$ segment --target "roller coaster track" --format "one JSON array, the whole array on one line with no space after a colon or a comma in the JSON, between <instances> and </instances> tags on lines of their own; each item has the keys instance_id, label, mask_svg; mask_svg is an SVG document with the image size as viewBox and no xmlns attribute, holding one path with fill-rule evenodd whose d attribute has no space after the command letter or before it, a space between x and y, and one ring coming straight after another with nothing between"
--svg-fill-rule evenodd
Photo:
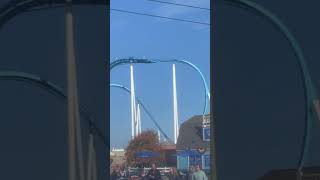
<instances>
[{"instance_id":1,"label":"roller coaster track","mask_svg":"<svg viewBox=\"0 0 320 180\"><path fill-rule=\"evenodd\" d=\"M192 63L188 61L184 60L173 59L165 60L147 59L129 58L123 58L125 59L120 59L113 61L110 65L109 70L111 74L111 70L118 66L122 65L131 64L143 64L162 63L169 63L167 62L174 63L179 63L184 64L192 68L198 72L202 80L204 88L204 95L205 101L203 110L202 114L205 115L207 112L208 103L210 99L210 92L205 79L202 73L198 67Z\"/></svg>"},{"instance_id":2,"label":"roller coaster track","mask_svg":"<svg viewBox=\"0 0 320 180\"><path fill-rule=\"evenodd\" d=\"M171 142L173 142L173 140L168 137L168 136L162 129L155 119L150 112L145 106L142 102L137 96L136 99L141 106L155 125L159 130L165 138ZM110 87L119 88L123 90L124 90L130 94L131 94L131 93L130 89L122 85L118 84L110 84Z\"/></svg>"},{"instance_id":3,"label":"roller coaster track","mask_svg":"<svg viewBox=\"0 0 320 180\"><path fill-rule=\"evenodd\" d=\"M279 33L287 40L288 40L292 49L293 50L298 62L302 78L305 102L305 122L304 133L301 147L301 151L297 167L298 171L297 172L297 178L301 180L302 173L302 169L304 165L306 154L309 150L310 142L310 136L312 124L312 120L314 117L313 113L318 113L318 119L320 119L319 114L319 100L315 90L315 87L311 78L307 64L301 48L294 36L280 19L268 10L262 6L258 4L248 0L219 0L226 4L247 10L251 12L265 20L278 30Z\"/></svg>"},{"instance_id":4,"label":"roller coaster track","mask_svg":"<svg viewBox=\"0 0 320 180\"><path fill-rule=\"evenodd\" d=\"M310 75L304 56L300 47L298 43L292 34L284 24L274 15L269 11L260 5L250 1L246 0L221 0L229 5L230 5L242 8L250 11L263 18L272 24L290 43L290 45L294 51L298 61L302 75L303 81L304 95L306 100L305 119L305 127L303 140L302 144L301 153L298 164L298 169L300 174L302 174L302 168L305 160L306 152L308 152L313 114L317 109L313 107L320 102L319 101L312 81ZM61 5L67 3L63 0L11 0L0 7L0 28L11 19L17 15L37 7L46 6L50 6ZM71 2L74 5L109 5L109 1L95 0L75 0ZM206 92L206 97L208 94Z\"/></svg>"},{"instance_id":5,"label":"roller coaster track","mask_svg":"<svg viewBox=\"0 0 320 180\"><path fill-rule=\"evenodd\" d=\"M61 88L51 82L44 80L37 76L31 74L19 72L11 71L0 71L0 80L5 80L16 81L25 82L29 84L34 86L39 87L67 103L67 97L61 89ZM109 145L106 144L107 141L102 132L96 125L94 121L95 121L95 119L92 114L87 111L86 111L84 107L80 107L80 112L81 114L89 124L90 130L92 132L98 136L102 142L106 150L108 149Z\"/></svg>"}]
</instances>

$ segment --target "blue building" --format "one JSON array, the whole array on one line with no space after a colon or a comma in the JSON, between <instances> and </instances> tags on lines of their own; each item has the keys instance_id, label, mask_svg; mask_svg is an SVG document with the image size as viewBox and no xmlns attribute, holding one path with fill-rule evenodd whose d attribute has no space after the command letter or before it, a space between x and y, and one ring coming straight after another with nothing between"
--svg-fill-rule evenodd
<instances>
[{"instance_id":1,"label":"blue building","mask_svg":"<svg viewBox=\"0 0 320 180\"><path fill-rule=\"evenodd\" d=\"M177 142L176 148L177 154L177 169L184 171L188 170L190 166L194 166L200 164L204 170L210 170L210 114L203 116L201 115L192 117L192 118L184 122L181 126L179 132L179 136Z\"/></svg>"}]
</instances>

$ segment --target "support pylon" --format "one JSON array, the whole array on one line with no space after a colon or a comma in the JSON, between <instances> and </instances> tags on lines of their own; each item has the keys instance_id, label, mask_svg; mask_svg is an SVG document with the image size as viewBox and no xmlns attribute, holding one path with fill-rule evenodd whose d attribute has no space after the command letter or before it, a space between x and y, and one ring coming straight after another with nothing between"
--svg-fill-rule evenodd
<instances>
[{"instance_id":1,"label":"support pylon","mask_svg":"<svg viewBox=\"0 0 320 180\"><path fill-rule=\"evenodd\" d=\"M66 0L67 5L66 6L65 22L66 38L66 49L67 71L67 83L68 95L67 93L68 101L68 145L69 167L68 165L69 171L69 180L75 180L77 179L84 180L83 158L82 153L82 141L80 123L80 119L78 99L77 85L76 70L76 63L74 45L74 32L73 15L71 10L71 6L72 0ZM77 164L79 169L79 175L77 175L77 168L76 170ZM75 161L78 160L78 163Z\"/></svg>"},{"instance_id":2,"label":"support pylon","mask_svg":"<svg viewBox=\"0 0 320 180\"><path fill-rule=\"evenodd\" d=\"M173 69L173 108L174 118L173 116L174 124L174 141L175 145L177 143L177 139L179 134L179 130L178 115L177 98L176 81L176 72L175 65L174 63L172 67Z\"/></svg>"},{"instance_id":3,"label":"support pylon","mask_svg":"<svg viewBox=\"0 0 320 180\"><path fill-rule=\"evenodd\" d=\"M136 136L137 130L137 117L136 108L135 95L134 78L133 65L130 65L130 71L131 87L131 114L132 122L131 120L132 126L132 139Z\"/></svg>"}]
</instances>

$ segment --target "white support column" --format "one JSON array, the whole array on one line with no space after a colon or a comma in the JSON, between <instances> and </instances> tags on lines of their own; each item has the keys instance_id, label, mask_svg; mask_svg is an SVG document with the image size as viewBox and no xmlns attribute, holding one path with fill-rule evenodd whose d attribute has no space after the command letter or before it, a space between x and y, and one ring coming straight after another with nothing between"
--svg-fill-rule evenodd
<instances>
[{"instance_id":1,"label":"white support column","mask_svg":"<svg viewBox=\"0 0 320 180\"><path fill-rule=\"evenodd\" d=\"M138 131L140 135L141 133L141 120L140 107L139 103L138 102L137 111L137 115L138 119L137 117L138 121L137 120L138 123Z\"/></svg>"},{"instance_id":2,"label":"white support column","mask_svg":"<svg viewBox=\"0 0 320 180\"><path fill-rule=\"evenodd\" d=\"M76 151L75 144L75 125L74 119L75 119L73 111L73 98L72 93L73 95L73 90L71 85L72 79L73 81L72 76L71 67L73 64L72 60L74 60L74 53L71 52L75 49L72 48L73 42L72 34L72 16L71 11L69 5L67 5L66 10L66 17L65 15L66 21L66 49L67 71L67 89L68 97L67 95L68 101L68 143L69 147L68 148L69 164L68 168L69 172L69 180L76 180L76 164L75 159L76 161L75 152Z\"/></svg>"},{"instance_id":3,"label":"white support column","mask_svg":"<svg viewBox=\"0 0 320 180\"><path fill-rule=\"evenodd\" d=\"M92 180L92 175L93 159L93 136L90 132L89 137L89 141L88 145L89 143L88 150L88 157L87 164L88 162L87 167L87 179L85 180Z\"/></svg>"},{"instance_id":4,"label":"white support column","mask_svg":"<svg viewBox=\"0 0 320 180\"><path fill-rule=\"evenodd\" d=\"M77 86L77 82L76 65L75 68L75 75L74 82L75 92L74 90L75 96L75 115L76 119L75 117L76 138L77 148L78 160L78 164L80 180L85 180L85 174L84 163L82 138L81 129L80 114L79 110L78 93Z\"/></svg>"},{"instance_id":5,"label":"white support column","mask_svg":"<svg viewBox=\"0 0 320 180\"><path fill-rule=\"evenodd\" d=\"M82 151L82 141L80 124L80 120L78 100L77 83L76 66L76 62L74 46L74 29L73 16L71 8L71 0L66 0L67 5L66 6L65 22L66 42L66 50L67 72L67 81L68 115L68 149L69 163L68 167L69 175L69 180L75 180L79 178L80 180L84 180L83 160ZM77 164L79 169L79 175L77 175ZM78 160L78 163L75 161Z\"/></svg>"},{"instance_id":6,"label":"white support column","mask_svg":"<svg viewBox=\"0 0 320 180\"><path fill-rule=\"evenodd\" d=\"M133 74L134 74L133 70L133 66L131 63L130 67L130 71L131 87L131 112L132 122L131 120L132 126L132 140L136 135L137 129L136 114L137 114L136 112L135 101L134 78Z\"/></svg>"},{"instance_id":7,"label":"white support column","mask_svg":"<svg viewBox=\"0 0 320 180\"><path fill-rule=\"evenodd\" d=\"M138 113L136 101L135 88L134 77L133 75L133 98L134 96L133 101L134 111L135 115L134 113L135 121L135 137L138 136L139 132L139 126L138 117ZM132 74L134 75L134 73Z\"/></svg>"},{"instance_id":8,"label":"white support column","mask_svg":"<svg viewBox=\"0 0 320 180\"><path fill-rule=\"evenodd\" d=\"M136 104L135 99L134 101L134 106L135 120L135 137L138 136L139 132L138 125L138 116Z\"/></svg>"},{"instance_id":9,"label":"white support column","mask_svg":"<svg viewBox=\"0 0 320 180\"><path fill-rule=\"evenodd\" d=\"M93 180L97 180L97 163L96 158L97 160L96 153L94 146L93 147L93 160L92 164L93 168L92 166L93 170L93 174L92 172L93 176Z\"/></svg>"},{"instance_id":10,"label":"white support column","mask_svg":"<svg viewBox=\"0 0 320 180\"><path fill-rule=\"evenodd\" d=\"M176 74L175 65L174 63L172 67L173 69L173 105L174 119L173 117L174 123L174 141L175 145L177 143L177 139L179 134L178 111L177 102L177 98L176 81Z\"/></svg>"},{"instance_id":11,"label":"white support column","mask_svg":"<svg viewBox=\"0 0 320 180\"><path fill-rule=\"evenodd\" d=\"M135 101L134 100L135 106L135 118L136 122L135 123L135 133L136 131L135 136L137 136L139 135L139 118L138 109Z\"/></svg>"},{"instance_id":12,"label":"white support column","mask_svg":"<svg viewBox=\"0 0 320 180\"><path fill-rule=\"evenodd\" d=\"M158 136L159 144L161 142L160 135L160 131L158 129Z\"/></svg>"},{"instance_id":13,"label":"white support column","mask_svg":"<svg viewBox=\"0 0 320 180\"><path fill-rule=\"evenodd\" d=\"M87 173L87 179L85 180L97 180L97 176L96 161L96 155L94 143L94 139L93 134L90 133L89 138L88 156Z\"/></svg>"}]
</instances>

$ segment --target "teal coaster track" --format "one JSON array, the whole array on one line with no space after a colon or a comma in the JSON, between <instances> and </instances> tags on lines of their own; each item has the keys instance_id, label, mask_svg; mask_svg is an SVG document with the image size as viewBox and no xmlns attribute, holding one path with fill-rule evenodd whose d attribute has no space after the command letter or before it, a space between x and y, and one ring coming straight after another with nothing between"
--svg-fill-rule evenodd
<instances>
[{"instance_id":1,"label":"teal coaster track","mask_svg":"<svg viewBox=\"0 0 320 180\"><path fill-rule=\"evenodd\" d=\"M207 108L210 97L210 92L207 85L206 81L202 73L198 67L190 62L183 60L171 59L173 60L156 60L152 59L152 60L143 58L145 59L134 58L130 57L131 58L127 58L119 59L114 61L110 64L109 69L110 73L114 68L121 65L134 64L146 64L161 63L165 63L169 62L174 63L179 63L184 64L189 66L198 72L201 77L203 83L204 89L205 102L202 114L205 115L207 111ZM154 118L149 111L145 108L143 104L142 105L142 106L148 115L155 125L165 138L173 142L162 129ZM130 93L132 92L127 88L121 85L116 84L112 84L109 86L114 87L122 88ZM138 102L142 102L138 98Z\"/></svg>"},{"instance_id":2,"label":"teal coaster track","mask_svg":"<svg viewBox=\"0 0 320 180\"><path fill-rule=\"evenodd\" d=\"M147 114L149 117L153 122L158 129L167 140L169 140L169 142L173 142L174 141L170 138L168 136L162 129L155 119L153 115L151 113L142 102L140 98L136 97L137 102L138 102ZM116 88L120 88L120 89L124 90L130 94L131 94L131 93L130 89L122 85L118 84L110 84L110 87Z\"/></svg>"},{"instance_id":3,"label":"teal coaster track","mask_svg":"<svg viewBox=\"0 0 320 180\"><path fill-rule=\"evenodd\" d=\"M247 0L222 0L225 4L237 7L242 8L249 11L253 13L267 21L281 33L289 42L291 47L294 52L298 62L300 69L303 82L304 93L305 101L305 125L303 139L301 147L301 151L297 167L297 178L301 180L302 173L302 169L304 165L306 157L306 153L309 152L310 140L311 129L312 123L314 116L317 112L316 106L319 102L315 89L315 87L312 81L307 65L305 58L301 49L297 41L287 27L273 14L270 11L258 4Z\"/></svg>"},{"instance_id":4,"label":"teal coaster track","mask_svg":"<svg viewBox=\"0 0 320 180\"><path fill-rule=\"evenodd\" d=\"M7 2L0 5L0 29L2 29L5 24L15 17L36 8L40 8L45 7L52 8L63 5L65 5L68 3L64 0L11 0ZM31 82L34 83L60 97L66 98L66 96L61 89L50 82L41 80L39 77L29 74L11 71L1 71L0 73L1 79L8 79ZM71 1L72 5L95 5L109 6L109 0L75 0ZM101 131L95 125L92 118L92 115L82 109L81 114L85 116L89 123L91 128L98 134L100 138L102 138L105 146L108 147L110 146L106 144L106 139L103 135Z\"/></svg>"},{"instance_id":5,"label":"teal coaster track","mask_svg":"<svg viewBox=\"0 0 320 180\"><path fill-rule=\"evenodd\" d=\"M59 87L53 83L42 79L38 76L26 73L19 72L13 71L0 71L0 80L6 80L24 82L29 84L43 89L66 103L67 101L67 97L60 87ZM98 136L103 143L105 147L105 148L109 146L106 143L107 141L102 132L94 123L95 119L93 115L89 112L82 106L80 108L80 112L81 114L85 119L88 123L90 127L92 132ZM172 141L167 135L161 128L151 113L146 107L142 101L142 100L137 97L138 102L147 114L164 136L164 137L170 141ZM131 91L126 87L122 85L118 84L110 84L110 87L117 88L124 90L130 94L131 94Z\"/></svg>"},{"instance_id":6,"label":"teal coaster track","mask_svg":"<svg viewBox=\"0 0 320 180\"><path fill-rule=\"evenodd\" d=\"M122 65L131 64L143 64L162 63L169 63L167 62L174 63L179 63L187 65L192 68L198 72L202 80L204 88L204 97L205 101L203 110L202 114L205 115L207 112L208 103L210 98L210 92L205 79L202 73L198 67L192 63L188 61L184 60L172 59L166 60L148 59L131 58L133 57L129 58L119 59L117 60L112 62L110 65L109 70L111 74L111 70L118 66Z\"/></svg>"},{"instance_id":7,"label":"teal coaster track","mask_svg":"<svg viewBox=\"0 0 320 180\"><path fill-rule=\"evenodd\" d=\"M53 95L59 99L65 101L63 102L67 103L67 97L61 89L61 88L51 82L44 80L37 76L30 74L20 72L12 71L0 71L0 80L6 80L24 82L29 84L33 86L39 87ZM106 149L110 146L106 144L107 141L102 132L96 125L94 116L90 113L82 106L81 108L80 106L80 113L82 116L87 122L89 124L90 130L92 133L99 137L99 138L103 144L105 149Z\"/></svg>"},{"instance_id":8,"label":"teal coaster track","mask_svg":"<svg viewBox=\"0 0 320 180\"><path fill-rule=\"evenodd\" d=\"M309 150L311 127L312 120L317 112L316 108L314 106L319 103L319 101L312 81L310 75L303 53L298 43L292 34L289 30L276 16L266 9L258 4L247 0L219 0L229 5L239 7L249 11L261 17L269 22L289 41L290 45L294 52L299 64L302 78L303 80L303 84L305 100L305 122L304 133L300 156L298 163L298 175L301 179L302 171L302 167L304 166L306 154ZM0 29L10 20L17 15L28 11L38 7L54 7L57 5L62 5L66 4L66 0L12 0L0 6ZM105 0L76 0L72 1L72 5L100 5L109 6L109 1Z\"/></svg>"}]
</instances>

